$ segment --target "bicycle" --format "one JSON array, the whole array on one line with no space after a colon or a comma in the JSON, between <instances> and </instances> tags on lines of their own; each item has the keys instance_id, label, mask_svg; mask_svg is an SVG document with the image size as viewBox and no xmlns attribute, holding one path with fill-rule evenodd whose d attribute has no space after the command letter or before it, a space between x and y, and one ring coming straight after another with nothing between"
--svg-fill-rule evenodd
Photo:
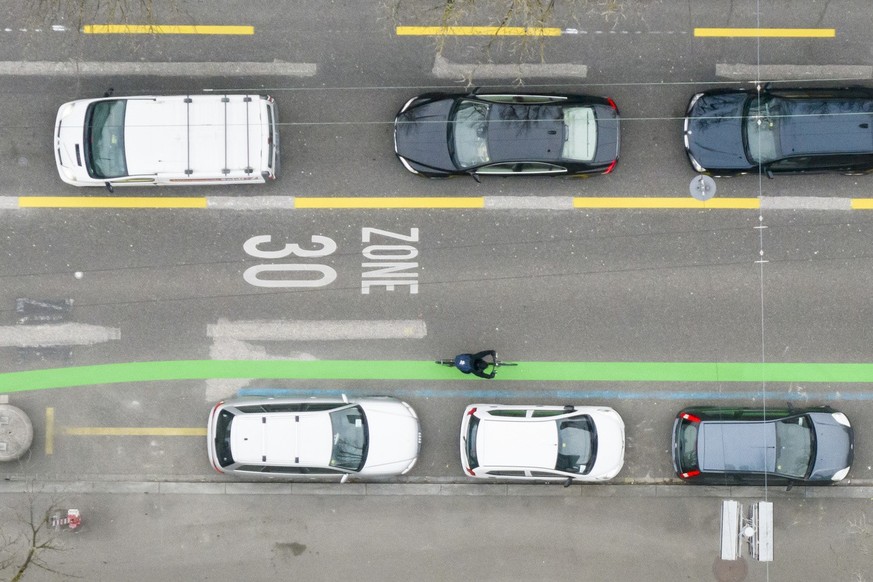
<instances>
[{"instance_id":1,"label":"bicycle","mask_svg":"<svg viewBox=\"0 0 873 582\"><path fill-rule=\"evenodd\" d=\"M504 366L516 366L517 363L499 360L496 353L494 353L493 357L491 360L481 359L487 362L493 369L490 377L493 377L499 367ZM434 360L436 364L450 367L458 367L455 362L455 358L451 359ZM462 370L464 369L458 368L465 373L472 373Z\"/></svg>"}]
</instances>

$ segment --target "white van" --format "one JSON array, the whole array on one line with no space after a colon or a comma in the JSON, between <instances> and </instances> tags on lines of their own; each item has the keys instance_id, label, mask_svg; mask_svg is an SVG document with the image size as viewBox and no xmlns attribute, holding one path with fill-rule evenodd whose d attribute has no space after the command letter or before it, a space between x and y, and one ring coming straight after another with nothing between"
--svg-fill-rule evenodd
<instances>
[{"instance_id":1,"label":"white van","mask_svg":"<svg viewBox=\"0 0 873 582\"><path fill-rule=\"evenodd\" d=\"M273 98L262 95L204 95L113 97L72 101L61 106L58 112L55 129L55 157L60 177L64 182L77 186L105 186L111 191L114 186L171 185L177 186L263 183L278 177L279 141L276 110Z\"/></svg>"}]
</instances>

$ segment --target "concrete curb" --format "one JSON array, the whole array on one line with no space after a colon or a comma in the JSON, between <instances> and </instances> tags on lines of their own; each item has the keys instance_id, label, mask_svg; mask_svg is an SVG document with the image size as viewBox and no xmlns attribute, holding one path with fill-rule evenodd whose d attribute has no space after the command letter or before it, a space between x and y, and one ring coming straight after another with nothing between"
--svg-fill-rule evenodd
<instances>
[{"instance_id":1,"label":"concrete curb","mask_svg":"<svg viewBox=\"0 0 873 582\"><path fill-rule=\"evenodd\" d=\"M252 482L93 481L35 481L7 479L0 482L0 494L46 493L77 494L223 495L384 496L475 496L498 497L579 497L616 498L674 498L678 497L735 498L761 498L764 494L764 487L721 487L678 484L605 484L575 485L565 488L559 484L457 483L386 483ZM766 495L770 499L873 499L873 485L839 485L828 487L796 487L787 492L784 487L769 487Z\"/></svg>"}]
</instances>

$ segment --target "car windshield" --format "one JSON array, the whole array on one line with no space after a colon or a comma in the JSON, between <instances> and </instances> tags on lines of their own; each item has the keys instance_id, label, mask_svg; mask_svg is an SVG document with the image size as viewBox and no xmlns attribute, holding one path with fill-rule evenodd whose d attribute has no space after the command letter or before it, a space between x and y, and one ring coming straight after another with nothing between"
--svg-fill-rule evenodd
<instances>
[{"instance_id":1,"label":"car windshield","mask_svg":"<svg viewBox=\"0 0 873 582\"><path fill-rule=\"evenodd\" d=\"M803 478L808 472L809 466L813 459L814 435L809 420L805 415L782 420L776 422L776 473L790 477Z\"/></svg>"},{"instance_id":2,"label":"car windshield","mask_svg":"<svg viewBox=\"0 0 873 582\"><path fill-rule=\"evenodd\" d=\"M366 461L368 446L368 431L365 414L361 406L354 406L330 413L332 428L332 451L330 466L337 467L353 471L361 471Z\"/></svg>"},{"instance_id":3,"label":"car windshield","mask_svg":"<svg viewBox=\"0 0 873 582\"><path fill-rule=\"evenodd\" d=\"M587 473L591 469L593 459L596 452L596 432L594 426L588 416L569 419L564 419L556 421L558 429L558 454L556 470L578 473Z\"/></svg>"},{"instance_id":4,"label":"car windshield","mask_svg":"<svg viewBox=\"0 0 873 582\"><path fill-rule=\"evenodd\" d=\"M490 104L469 100L463 100L455 111L453 122L450 126L453 135L449 135L449 140L453 147L453 153L456 163L462 168L469 168L490 162L487 142L488 132L487 120Z\"/></svg>"},{"instance_id":5,"label":"car windshield","mask_svg":"<svg viewBox=\"0 0 873 582\"><path fill-rule=\"evenodd\" d=\"M104 179L120 177L128 174L126 162L124 143L124 125L126 100L112 100L92 103L86 116L84 141L85 145L85 155L89 173L93 178Z\"/></svg>"},{"instance_id":6,"label":"car windshield","mask_svg":"<svg viewBox=\"0 0 873 582\"><path fill-rule=\"evenodd\" d=\"M783 109L779 100L771 97L757 98L750 99L748 112L746 118L746 143L750 159L757 163L767 163L780 158L779 129Z\"/></svg>"}]
</instances>

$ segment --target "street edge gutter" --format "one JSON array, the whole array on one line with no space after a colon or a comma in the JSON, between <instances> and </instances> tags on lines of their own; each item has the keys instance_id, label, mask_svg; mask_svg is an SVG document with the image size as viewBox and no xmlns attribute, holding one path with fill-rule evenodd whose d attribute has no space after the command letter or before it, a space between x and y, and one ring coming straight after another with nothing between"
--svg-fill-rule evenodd
<instances>
[{"instance_id":1,"label":"street edge gutter","mask_svg":"<svg viewBox=\"0 0 873 582\"><path fill-rule=\"evenodd\" d=\"M0 494L141 494L164 495L249 495L434 496L459 496L518 497L659 498L693 497L704 498L761 498L764 494L763 487L735 486L703 486L662 483L581 484L564 488L559 484L466 483L462 482L370 483L353 482L342 484L337 483L243 482L153 481L84 481L39 481L32 479L17 479L8 477L0 483ZM782 486L771 486L766 490L769 499L873 499L873 484L868 480L859 480L857 485L841 485L817 487L796 486L789 492Z\"/></svg>"},{"instance_id":2,"label":"street edge gutter","mask_svg":"<svg viewBox=\"0 0 873 582\"><path fill-rule=\"evenodd\" d=\"M45 209L200 209L246 211L279 210L398 209L469 209L504 210L642 209L753 210L823 210L828 211L873 210L873 198L794 197L719 198L701 201L688 197L587 197L555 196L365 197L232 196L182 197L140 197L40 196L0 196L0 210Z\"/></svg>"}]
</instances>

